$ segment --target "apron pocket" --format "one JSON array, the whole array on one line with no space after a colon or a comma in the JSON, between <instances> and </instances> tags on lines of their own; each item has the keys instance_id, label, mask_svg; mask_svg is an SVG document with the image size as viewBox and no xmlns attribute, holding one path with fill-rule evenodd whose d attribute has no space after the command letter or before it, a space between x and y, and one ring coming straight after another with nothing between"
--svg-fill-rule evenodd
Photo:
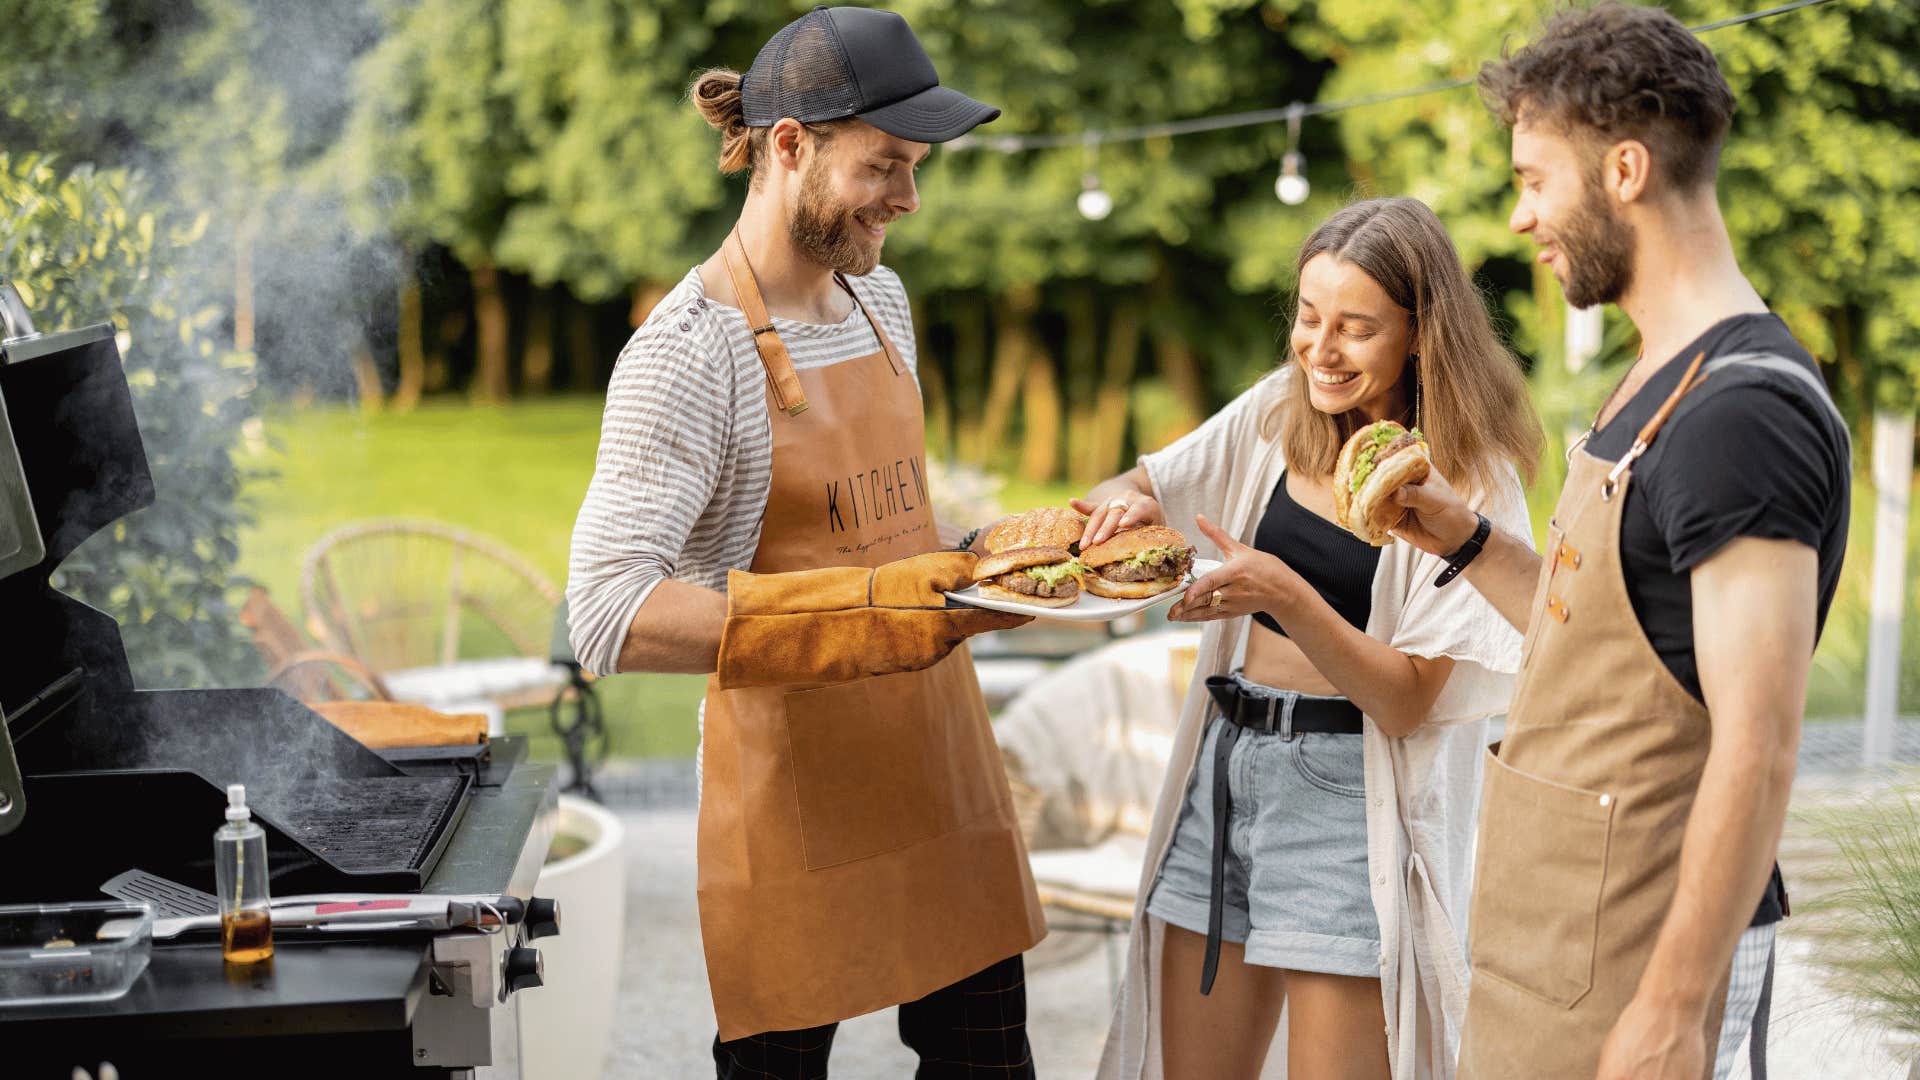
<instances>
[{"instance_id":1,"label":"apron pocket","mask_svg":"<svg viewBox=\"0 0 1920 1080\"><path fill-rule=\"evenodd\" d=\"M1572 1008L1592 986L1598 914L1608 856L1613 798L1556 783L1516 770L1488 751L1475 886L1469 925L1475 977L1489 976L1561 1008Z\"/></svg>"},{"instance_id":2,"label":"apron pocket","mask_svg":"<svg viewBox=\"0 0 1920 1080\"><path fill-rule=\"evenodd\" d=\"M820 869L877 855L933 837L940 829L929 792L924 744L926 716L919 700L900 700L900 695L880 692L894 677L889 677L785 694L786 719L805 863L809 869Z\"/></svg>"}]
</instances>

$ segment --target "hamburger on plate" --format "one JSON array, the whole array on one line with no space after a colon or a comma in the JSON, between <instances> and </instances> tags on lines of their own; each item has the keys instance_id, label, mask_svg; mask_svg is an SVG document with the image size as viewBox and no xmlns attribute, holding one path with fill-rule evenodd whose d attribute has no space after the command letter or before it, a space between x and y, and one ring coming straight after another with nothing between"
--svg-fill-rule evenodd
<instances>
[{"instance_id":1,"label":"hamburger on plate","mask_svg":"<svg viewBox=\"0 0 1920 1080\"><path fill-rule=\"evenodd\" d=\"M1193 563L1195 549L1179 531L1168 527L1148 525L1117 533L1106 541L1080 552L1080 562L1088 571L1085 588L1096 595L1113 599L1140 599L1155 596L1183 585Z\"/></svg>"},{"instance_id":2,"label":"hamburger on plate","mask_svg":"<svg viewBox=\"0 0 1920 1080\"><path fill-rule=\"evenodd\" d=\"M1337 522L1364 541L1379 548L1392 542L1390 531L1399 526L1408 511L1392 498L1403 485L1424 483L1431 471L1432 461L1426 438L1417 430L1409 430L1394 421L1380 421L1363 426L1346 441L1337 460L1332 486Z\"/></svg>"},{"instance_id":3,"label":"hamburger on plate","mask_svg":"<svg viewBox=\"0 0 1920 1080\"><path fill-rule=\"evenodd\" d=\"M1006 519L987 531L984 545L989 554L997 554L1014 549L1034 547L1064 549L1070 553L1076 552L1088 519L1075 511L1062 507L1042 507Z\"/></svg>"},{"instance_id":4,"label":"hamburger on plate","mask_svg":"<svg viewBox=\"0 0 1920 1080\"><path fill-rule=\"evenodd\" d=\"M981 597L1051 608L1066 607L1076 602L1082 594L1081 577L1085 570L1065 547L1016 547L986 556L976 564L975 575Z\"/></svg>"}]
</instances>

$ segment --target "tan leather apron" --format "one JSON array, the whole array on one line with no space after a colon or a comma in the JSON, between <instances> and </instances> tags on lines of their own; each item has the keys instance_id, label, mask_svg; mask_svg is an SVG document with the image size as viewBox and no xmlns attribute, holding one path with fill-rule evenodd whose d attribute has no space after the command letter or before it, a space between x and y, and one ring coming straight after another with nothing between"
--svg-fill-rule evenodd
<instances>
[{"instance_id":1,"label":"tan leather apron","mask_svg":"<svg viewBox=\"0 0 1920 1080\"><path fill-rule=\"evenodd\" d=\"M1633 463L1650 445L1684 395L1699 384L1699 359L1617 464L1577 449L1550 527L1520 672L1503 739L1487 756L1477 864L1469 924L1473 975L1458 1074L1465 1080L1593 1077L1603 1042L1635 992L1676 889L1680 846L1711 741L1707 710L1679 684L1646 639L1625 589L1619 545L1621 519ZM1709 1075L1724 1007L1725 976L1706 1020Z\"/></svg>"},{"instance_id":2,"label":"tan leather apron","mask_svg":"<svg viewBox=\"0 0 1920 1080\"><path fill-rule=\"evenodd\" d=\"M969 654L964 646L930 669L816 688L722 690L710 679L705 708L698 884L703 942L721 1039L824 1025L922 997L1033 946L1046 932L1004 771ZM874 566L939 548L926 482L922 404L914 378L877 319L856 299L881 345L881 352L798 373L773 327L736 232L722 253L766 370L773 453L771 485L753 572L774 573L834 566Z\"/></svg>"}]
</instances>

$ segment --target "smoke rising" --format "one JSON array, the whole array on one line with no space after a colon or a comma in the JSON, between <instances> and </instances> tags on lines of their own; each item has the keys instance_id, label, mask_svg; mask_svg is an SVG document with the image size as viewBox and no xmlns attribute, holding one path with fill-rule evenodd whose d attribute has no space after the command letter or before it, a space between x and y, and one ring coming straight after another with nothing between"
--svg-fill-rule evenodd
<instances>
[{"instance_id":1,"label":"smoke rising","mask_svg":"<svg viewBox=\"0 0 1920 1080\"><path fill-rule=\"evenodd\" d=\"M240 782L253 790L285 790L309 778L344 778L391 775L392 768L330 723L289 700L265 691L207 694L185 691L141 694L134 707L143 720L118 738L113 756L123 768L189 768L219 786Z\"/></svg>"},{"instance_id":2,"label":"smoke rising","mask_svg":"<svg viewBox=\"0 0 1920 1080\"><path fill-rule=\"evenodd\" d=\"M351 398L356 350L382 357L390 346L393 298L410 265L381 225L398 190L351 202L336 157L353 96L355 64L378 39L382 22L372 5L349 0L132 0L111 5L28 5L0 80L24 92L0 107L0 155L51 154L63 173L83 164L137 170L148 187L146 203L182 234L165 246L164 273L116 293L96 289L80 303L37 297L43 330L115 319L157 493L155 505L98 534L69 559L54 581L119 618L138 685L150 687L235 685L255 678L261 668L231 603L240 518L233 508L242 482L232 454L273 401Z\"/></svg>"}]
</instances>

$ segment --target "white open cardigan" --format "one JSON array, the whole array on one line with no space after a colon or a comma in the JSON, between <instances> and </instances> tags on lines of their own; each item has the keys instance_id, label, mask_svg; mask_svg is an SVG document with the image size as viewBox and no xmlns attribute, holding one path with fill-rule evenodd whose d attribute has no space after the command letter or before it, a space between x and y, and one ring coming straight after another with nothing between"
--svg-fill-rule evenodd
<instances>
[{"instance_id":1,"label":"white open cardigan","mask_svg":"<svg viewBox=\"0 0 1920 1080\"><path fill-rule=\"evenodd\" d=\"M1464 580L1438 590L1431 584L1445 563L1400 541L1381 551L1365 633L1410 655L1454 658L1452 674L1422 726L1406 738L1389 738L1367 717L1364 740L1368 859L1372 896L1382 935L1381 980L1394 1080L1452 1078L1466 999L1465 927L1487 718L1506 711L1521 653L1521 636ZM1161 1080L1158 962L1165 923L1144 915L1145 902L1165 859L1200 750L1209 705L1203 679L1228 670L1243 651L1248 618L1207 623L1150 832L1133 922L1127 966L1098 1075L1103 1080ZM1277 440L1260 436L1260 417L1288 391L1284 376L1263 379L1189 435L1141 460L1171 526L1199 539L1195 515L1204 514L1247 544L1286 465ZM1531 538L1525 498L1517 472L1507 469L1502 486L1476 501L1495 526ZM1285 1076L1284 1026L1262 1077ZM1201 537L1202 555L1218 557Z\"/></svg>"}]
</instances>

